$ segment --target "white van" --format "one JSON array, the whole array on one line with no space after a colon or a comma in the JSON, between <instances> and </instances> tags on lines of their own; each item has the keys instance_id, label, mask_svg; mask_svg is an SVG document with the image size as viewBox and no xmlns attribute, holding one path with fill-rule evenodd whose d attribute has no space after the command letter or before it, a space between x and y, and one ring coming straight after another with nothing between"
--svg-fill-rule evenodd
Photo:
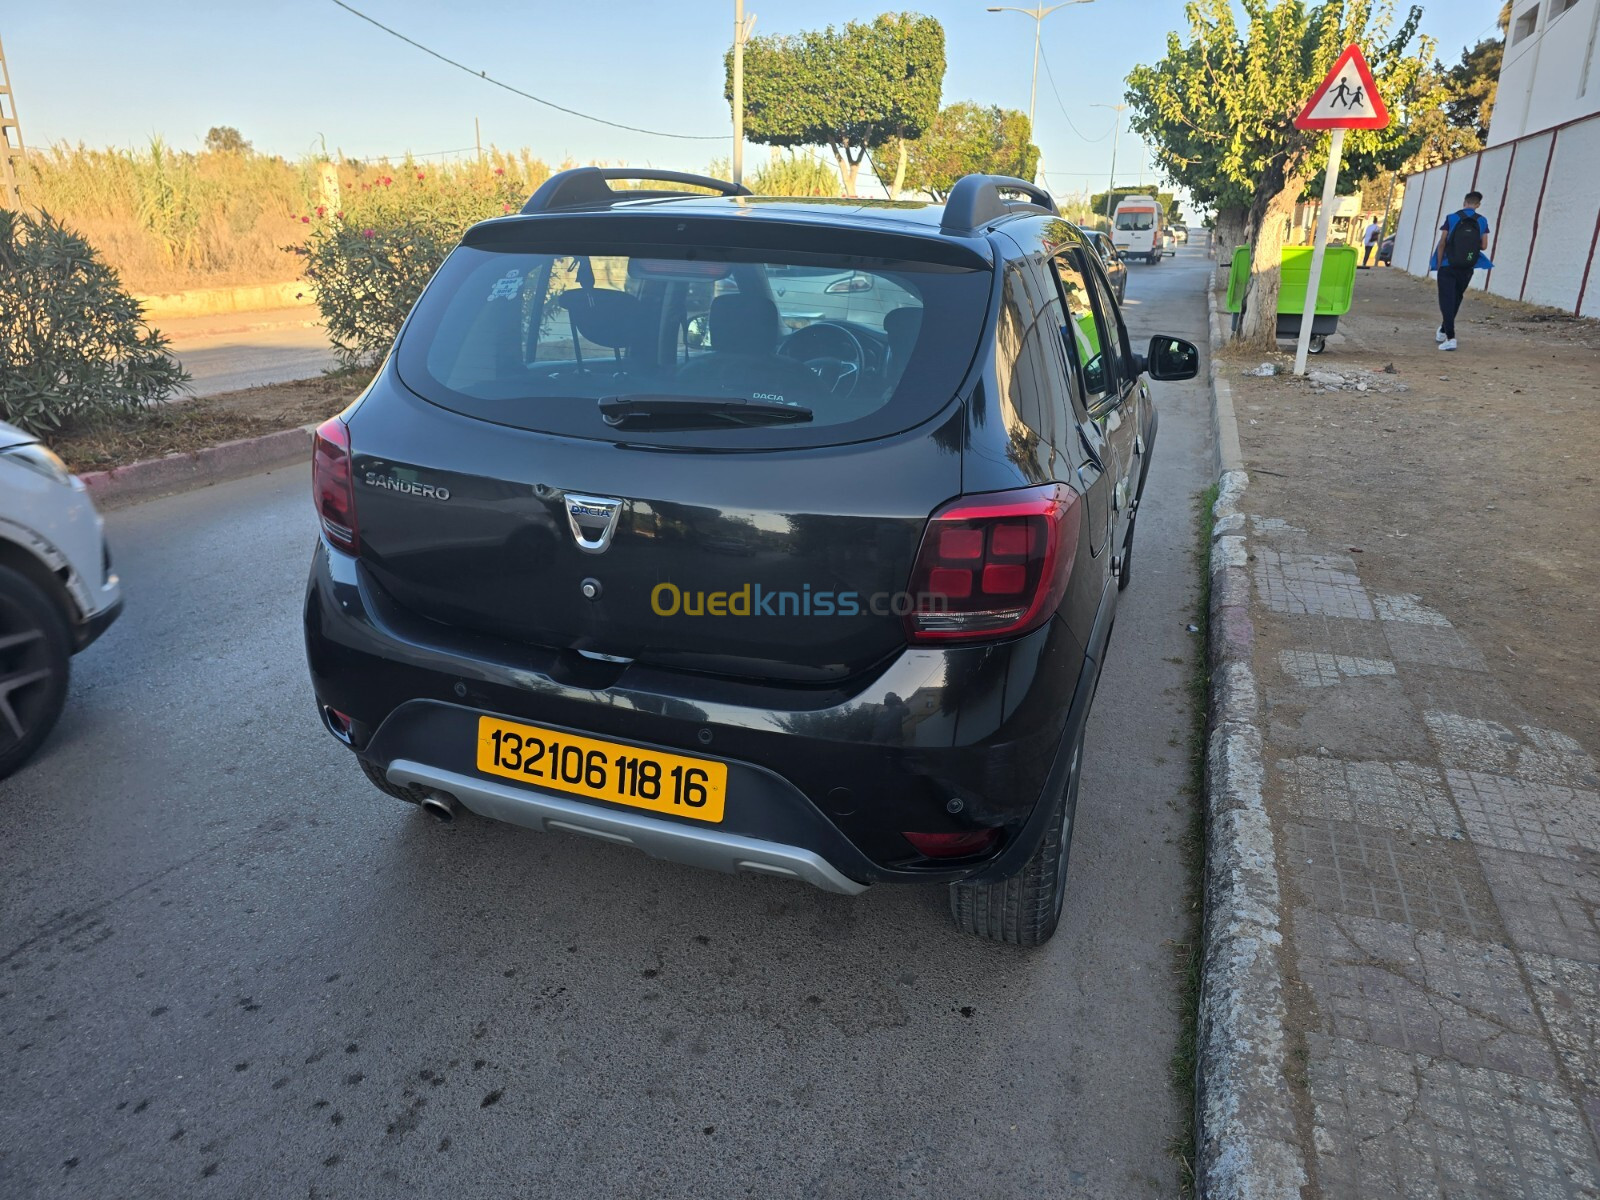
<instances>
[{"instance_id":1,"label":"white van","mask_svg":"<svg viewBox=\"0 0 1600 1200\"><path fill-rule=\"evenodd\" d=\"M1154 196L1132 196L1122 200L1115 209L1112 225L1113 244L1124 258L1142 258L1149 264L1159 263L1167 251L1164 238L1165 216L1163 207Z\"/></svg>"}]
</instances>

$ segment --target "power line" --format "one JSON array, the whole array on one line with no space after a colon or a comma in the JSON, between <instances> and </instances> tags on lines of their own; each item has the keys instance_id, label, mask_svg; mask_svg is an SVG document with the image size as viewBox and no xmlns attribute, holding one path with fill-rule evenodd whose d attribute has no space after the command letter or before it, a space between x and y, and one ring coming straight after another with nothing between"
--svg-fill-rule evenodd
<instances>
[{"instance_id":1,"label":"power line","mask_svg":"<svg viewBox=\"0 0 1600 1200\"><path fill-rule=\"evenodd\" d=\"M655 136L683 140L721 141L728 135L686 135L653 130L612 121L560 105L488 76L485 71L477 71L428 47L385 25L341 0L332 0L333 3L381 30L445 63L484 81L539 104L576 117L618 129Z\"/></svg>"},{"instance_id":2,"label":"power line","mask_svg":"<svg viewBox=\"0 0 1600 1200\"><path fill-rule=\"evenodd\" d=\"M1047 56L1041 48L1040 56L1044 63L1049 81L1063 115L1069 125L1079 138L1090 143L1103 141L1111 135L1111 131L1097 138L1089 138L1081 133L1073 122L1062 101L1051 71Z\"/></svg>"}]
</instances>

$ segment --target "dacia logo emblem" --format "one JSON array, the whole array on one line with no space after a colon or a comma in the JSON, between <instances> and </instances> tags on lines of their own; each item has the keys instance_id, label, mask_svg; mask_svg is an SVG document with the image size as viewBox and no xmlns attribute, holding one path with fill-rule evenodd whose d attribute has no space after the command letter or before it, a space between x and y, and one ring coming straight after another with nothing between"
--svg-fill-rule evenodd
<instances>
[{"instance_id":1,"label":"dacia logo emblem","mask_svg":"<svg viewBox=\"0 0 1600 1200\"><path fill-rule=\"evenodd\" d=\"M565 493L564 502L570 528L579 549L587 553L596 554L602 553L609 547L622 507L622 499Z\"/></svg>"}]
</instances>

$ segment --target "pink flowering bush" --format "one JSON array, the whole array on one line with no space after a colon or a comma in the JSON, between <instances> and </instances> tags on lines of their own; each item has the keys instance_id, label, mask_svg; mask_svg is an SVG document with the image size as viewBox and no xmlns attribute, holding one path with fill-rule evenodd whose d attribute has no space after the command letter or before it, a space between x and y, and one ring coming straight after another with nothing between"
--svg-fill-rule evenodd
<instances>
[{"instance_id":1,"label":"pink flowering bush","mask_svg":"<svg viewBox=\"0 0 1600 1200\"><path fill-rule=\"evenodd\" d=\"M387 352L404 319L426 283L471 223L516 211L549 170L541 163L520 164L508 155L491 170L474 164L456 164L426 172L413 166L396 174L363 173L363 179L341 180L341 209L329 216L325 206L316 206L312 230L304 245L304 269L337 356L348 367L374 367Z\"/></svg>"}]
</instances>

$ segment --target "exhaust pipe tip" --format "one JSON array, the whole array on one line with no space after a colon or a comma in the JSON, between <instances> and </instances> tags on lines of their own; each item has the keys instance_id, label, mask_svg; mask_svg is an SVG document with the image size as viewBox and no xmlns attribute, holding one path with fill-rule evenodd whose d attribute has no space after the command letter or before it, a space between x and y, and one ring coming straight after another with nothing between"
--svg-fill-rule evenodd
<instances>
[{"instance_id":1,"label":"exhaust pipe tip","mask_svg":"<svg viewBox=\"0 0 1600 1200\"><path fill-rule=\"evenodd\" d=\"M453 823L462 807L458 799L449 793L441 791L430 791L420 800L420 808L442 824Z\"/></svg>"}]
</instances>

